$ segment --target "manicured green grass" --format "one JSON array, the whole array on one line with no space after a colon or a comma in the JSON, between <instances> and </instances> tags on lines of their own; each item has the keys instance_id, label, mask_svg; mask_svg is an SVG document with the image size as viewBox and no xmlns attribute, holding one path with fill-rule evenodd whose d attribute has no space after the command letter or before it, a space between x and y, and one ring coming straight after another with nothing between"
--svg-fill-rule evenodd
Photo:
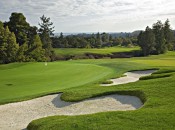
<instances>
[{"instance_id":1,"label":"manicured green grass","mask_svg":"<svg viewBox=\"0 0 175 130\"><path fill-rule=\"evenodd\" d=\"M97 81L106 77L106 78L113 74L113 70L109 68L103 66L99 66L92 64L84 64L71 62L67 61L69 62L58 62L48 63L48 66L45 66L44 63L17 63L5 65L0 65L0 99L0 104L16 101L22 100L29 99L33 97L39 96L54 92L61 92L65 89L81 86L87 84L91 84Z\"/></svg>"},{"instance_id":2,"label":"manicured green grass","mask_svg":"<svg viewBox=\"0 0 175 130\"><path fill-rule=\"evenodd\" d=\"M140 50L140 48L138 47L134 47L130 48L126 47L111 47L107 48L103 48L97 49L95 48L91 49L87 49L81 48L83 49L77 48L69 48L55 49L56 54L63 55L61 56L72 55L82 55L86 53L102 54L111 54L117 52L128 52L136 50Z\"/></svg>"},{"instance_id":3,"label":"manicured green grass","mask_svg":"<svg viewBox=\"0 0 175 130\"><path fill-rule=\"evenodd\" d=\"M173 52L169 52L164 55L135 58L120 59L78 60L48 63L48 67L43 64L45 63L17 63L5 65L0 65L0 102L1 104L9 102L24 100L56 92L63 92L62 96L61 98L66 101L79 101L87 98L110 94L113 93L138 96L145 104L142 108L135 111L117 112L106 112L89 115L75 116L57 116L49 117L33 121L28 125L28 130L80 130L85 129L92 130L97 130L101 129L106 130L114 130L118 129L125 130L136 129L151 130L160 129L171 130L175 129L175 93L175 59L174 61L175 53ZM128 71L135 70L152 69L154 68L161 69L148 79L123 85L105 87L99 86L99 84L113 77L117 77L122 76L122 74ZM159 77L162 75L169 75L169 77Z\"/></svg>"},{"instance_id":4,"label":"manicured green grass","mask_svg":"<svg viewBox=\"0 0 175 130\"><path fill-rule=\"evenodd\" d=\"M152 75L165 75L172 74L167 77L156 77L145 80L141 80L137 82L128 84L108 87L103 87L96 84L90 85L84 85L80 87L72 88L65 90L61 98L67 101L77 101L82 100L87 98L110 94L114 93L128 95L134 95L140 97L144 103L143 107L135 111L131 111L121 112L120 111L99 113L90 115L74 116L56 116L39 119L34 121L29 124L28 129L29 130L80 130L84 129L91 130L100 130L98 129L107 130L132 130L130 129L139 130L153 130L157 129L174 130L175 128L175 93L175 72L174 74L175 66L175 60L172 60L174 55L169 57L168 63L173 63L171 64L167 64L167 59L163 56L152 56L145 58L118 59L110 60L86 60L74 61L77 63L90 64L94 64L108 67L115 70L117 72L116 76L120 76L125 72L131 70L154 68L159 68L160 70Z\"/></svg>"}]
</instances>

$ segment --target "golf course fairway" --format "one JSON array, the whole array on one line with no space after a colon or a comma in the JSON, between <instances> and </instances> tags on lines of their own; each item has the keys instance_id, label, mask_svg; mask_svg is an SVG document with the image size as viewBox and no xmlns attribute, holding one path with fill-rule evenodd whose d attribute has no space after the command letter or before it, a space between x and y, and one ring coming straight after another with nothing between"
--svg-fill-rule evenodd
<instances>
[{"instance_id":1,"label":"golf course fairway","mask_svg":"<svg viewBox=\"0 0 175 130\"><path fill-rule=\"evenodd\" d=\"M60 92L63 92L60 98L65 101L80 101L85 99L113 94L128 95L138 97L144 104L140 109L133 111L115 111L98 113L89 115L67 116L55 116L38 119L33 121L28 125L27 130L83 130L81 129L94 130L132 130L130 129L139 130L154 130L156 129L175 130L175 93L175 52L169 52L163 55L120 59L78 60L54 62L50 63L46 66L42 63L17 63L5 65L0 65L0 103L2 104L31 99L42 96ZM101 83L110 79L122 76L125 72L137 70L149 70L156 69L156 72L149 76L143 77L137 82L113 86L100 86Z\"/></svg>"}]
</instances>

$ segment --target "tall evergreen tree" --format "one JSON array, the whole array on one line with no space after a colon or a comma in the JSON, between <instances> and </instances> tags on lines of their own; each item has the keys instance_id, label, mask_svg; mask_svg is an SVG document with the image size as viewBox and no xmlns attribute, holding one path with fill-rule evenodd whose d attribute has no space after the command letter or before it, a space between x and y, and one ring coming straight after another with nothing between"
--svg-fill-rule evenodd
<instances>
[{"instance_id":1,"label":"tall evergreen tree","mask_svg":"<svg viewBox=\"0 0 175 130\"><path fill-rule=\"evenodd\" d=\"M14 32L17 39L17 44L18 42L20 46L21 45L28 42L28 35L30 27L29 23L25 21L27 20L26 19L25 17L22 13L18 13L14 12L16 13L12 13L10 17L10 21L5 23L5 26L8 26L11 32Z\"/></svg>"},{"instance_id":2,"label":"tall evergreen tree","mask_svg":"<svg viewBox=\"0 0 175 130\"><path fill-rule=\"evenodd\" d=\"M4 35L5 31L5 30L3 26L3 24L0 20L0 63L3 63L3 58L5 55L6 46L5 41L5 37L4 39L5 33Z\"/></svg>"},{"instance_id":3,"label":"tall evergreen tree","mask_svg":"<svg viewBox=\"0 0 175 130\"><path fill-rule=\"evenodd\" d=\"M9 32L9 35L7 41L7 50L6 51L7 55L6 59L8 63L13 62L15 62L17 57L17 52L19 48L19 46L16 41L16 38L14 33Z\"/></svg>"},{"instance_id":4,"label":"tall evergreen tree","mask_svg":"<svg viewBox=\"0 0 175 130\"><path fill-rule=\"evenodd\" d=\"M19 62L23 62L30 61L29 56L26 54L30 52L28 52L28 47L27 43L22 44L19 48L19 49L17 53L17 61Z\"/></svg>"},{"instance_id":5,"label":"tall evergreen tree","mask_svg":"<svg viewBox=\"0 0 175 130\"><path fill-rule=\"evenodd\" d=\"M159 54L165 53L167 49L165 42L164 30L163 25L161 21L156 22L158 23L153 24L153 31L155 35L155 45L156 53Z\"/></svg>"},{"instance_id":6,"label":"tall evergreen tree","mask_svg":"<svg viewBox=\"0 0 175 130\"><path fill-rule=\"evenodd\" d=\"M43 48L45 49L45 54L47 58L48 62L49 61L53 59L51 58L54 54L54 52L52 46L52 42L50 36L52 36L54 31L53 23L51 21L50 23L50 18L48 18L43 15L44 16L40 17L41 23L39 23L40 28L39 29L39 33L41 40L43 44Z\"/></svg>"},{"instance_id":7,"label":"tall evergreen tree","mask_svg":"<svg viewBox=\"0 0 175 130\"><path fill-rule=\"evenodd\" d=\"M109 41L112 41L113 39L112 35L109 35Z\"/></svg>"},{"instance_id":8,"label":"tall evergreen tree","mask_svg":"<svg viewBox=\"0 0 175 130\"><path fill-rule=\"evenodd\" d=\"M169 20L167 19L165 22L163 29L164 30L164 34L166 42L166 47L167 45L168 50L173 50L173 46L174 36L173 31L171 29Z\"/></svg>"},{"instance_id":9,"label":"tall evergreen tree","mask_svg":"<svg viewBox=\"0 0 175 130\"><path fill-rule=\"evenodd\" d=\"M97 48L101 48L102 44L100 33L98 32L96 35L96 46Z\"/></svg>"},{"instance_id":10,"label":"tall evergreen tree","mask_svg":"<svg viewBox=\"0 0 175 130\"><path fill-rule=\"evenodd\" d=\"M46 61L45 52L45 51L42 47L42 43L38 34L34 36L33 39L34 39L30 49L30 54L29 52L30 58L34 61Z\"/></svg>"},{"instance_id":11,"label":"tall evergreen tree","mask_svg":"<svg viewBox=\"0 0 175 130\"><path fill-rule=\"evenodd\" d=\"M141 48L144 55L145 56L150 54L154 51L155 41L155 36L151 28L147 27L146 27L145 31L140 33L138 37L138 44Z\"/></svg>"},{"instance_id":12,"label":"tall evergreen tree","mask_svg":"<svg viewBox=\"0 0 175 130\"><path fill-rule=\"evenodd\" d=\"M108 42L109 41L108 34L104 32L104 33L101 34L101 38L102 42Z\"/></svg>"},{"instance_id":13,"label":"tall evergreen tree","mask_svg":"<svg viewBox=\"0 0 175 130\"><path fill-rule=\"evenodd\" d=\"M64 37L62 32L61 31L59 39L62 40L63 40Z\"/></svg>"},{"instance_id":14,"label":"tall evergreen tree","mask_svg":"<svg viewBox=\"0 0 175 130\"><path fill-rule=\"evenodd\" d=\"M8 26L7 25L5 29L2 27L0 27L1 28L0 31L1 35L0 40L0 61L3 63L7 63L14 62L16 61L17 53L17 52L19 48L19 46L16 41L16 38L13 32L12 34L9 30Z\"/></svg>"}]
</instances>

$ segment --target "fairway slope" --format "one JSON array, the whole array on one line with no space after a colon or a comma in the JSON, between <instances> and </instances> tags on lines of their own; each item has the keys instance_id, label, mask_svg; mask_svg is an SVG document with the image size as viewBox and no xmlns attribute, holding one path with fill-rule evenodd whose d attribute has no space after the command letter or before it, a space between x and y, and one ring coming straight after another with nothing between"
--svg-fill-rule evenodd
<instances>
[{"instance_id":1,"label":"fairway slope","mask_svg":"<svg viewBox=\"0 0 175 130\"><path fill-rule=\"evenodd\" d=\"M104 96L93 98L88 99L81 102L77 102L73 103L69 102L65 102L60 99L61 94L54 94L56 95L43 96L45 97L38 98L31 100L17 103L13 103L0 106L0 117L4 118L0 118L0 129L8 130L15 129L23 129L33 120L38 119L44 117L56 115L76 115L89 114L108 111L119 111L134 110L139 108L143 105L139 98L132 96L124 96L115 94L106 96Z\"/></svg>"}]
</instances>

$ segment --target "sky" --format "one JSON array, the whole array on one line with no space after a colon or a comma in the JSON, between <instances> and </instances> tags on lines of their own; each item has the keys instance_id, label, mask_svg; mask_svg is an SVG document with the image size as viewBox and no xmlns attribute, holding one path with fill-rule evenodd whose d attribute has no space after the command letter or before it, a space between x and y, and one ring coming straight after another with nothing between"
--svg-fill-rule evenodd
<instances>
[{"instance_id":1,"label":"sky","mask_svg":"<svg viewBox=\"0 0 175 130\"><path fill-rule=\"evenodd\" d=\"M175 0L0 0L0 21L8 21L10 16L12 12L19 12L24 14L30 24L37 27L40 21L40 17L44 14L46 16L51 18L51 20L54 24L55 28L55 32L59 33L60 32L68 33L75 32L131 32L137 30L145 30L146 26L150 26L158 20L162 20L163 23L168 17L170 23L173 30L175 27Z\"/></svg>"}]
</instances>

